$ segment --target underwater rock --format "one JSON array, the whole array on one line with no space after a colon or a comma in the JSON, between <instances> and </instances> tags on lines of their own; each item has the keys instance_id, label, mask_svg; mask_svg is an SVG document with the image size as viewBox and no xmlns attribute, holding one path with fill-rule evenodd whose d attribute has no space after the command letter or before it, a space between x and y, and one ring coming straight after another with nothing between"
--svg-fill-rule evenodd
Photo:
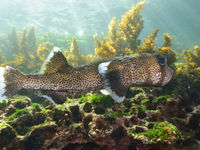
<instances>
[{"instance_id":1,"label":"underwater rock","mask_svg":"<svg viewBox=\"0 0 200 150\"><path fill-rule=\"evenodd\" d=\"M64 107L60 105L59 105L56 107L55 108L53 112L53 120L57 121L62 120L65 116L65 114L69 114L69 111L67 107Z\"/></svg>"},{"instance_id":2,"label":"underwater rock","mask_svg":"<svg viewBox=\"0 0 200 150\"><path fill-rule=\"evenodd\" d=\"M67 149L74 150L88 148L85 146L91 146L91 148L103 150L124 150L137 149L148 150L150 149L163 150L163 146L172 149L176 149L172 145L190 145L195 143L194 139L200 139L199 131L200 106L197 101L188 102L184 99L179 97L174 98L168 95L153 97L143 91L138 93L134 98L126 99L122 104L114 104L104 107L103 102L99 103L95 98L99 98L97 95L93 96L93 103L89 99L80 103L78 99L71 99L61 105L54 106L45 104L45 108L42 104L31 103L25 107L18 108L16 109L13 104L18 104L17 100L13 100L4 107L4 113L0 114L0 120L5 120L13 130L14 136L9 145L5 145L6 148L15 149L29 149L33 150L46 149ZM101 97L105 102L107 97ZM16 140L16 136L21 138ZM144 91L151 92L149 89ZM153 104L153 108L149 106ZM8 112L9 109L13 111Z\"/></svg>"},{"instance_id":3,"label":"underwater rock","mask_svg":"<svg viewBox=\"0 0 200 150\"><path fill-rule=\"evenodd\" d=\"M26 107L27 105L28 107L28 103L29 102L25 101L20 100L22 101L19 100L17 101L15 101L12 103L15 108L17 108L21 109Z\"/></svg>"},{"instance_id":4,"label":"underwater rock","mask_svg":"<svg viewBox=\"0 0 200 150\"><path fill-rule=\"evenodd\" d=\"M57 125L53 122L48 122L50 123L41 124L43 125L35 126L34 128L31 132L29 136L24 139L24 144L23 142L25 149L33 150L40 149L41 149L46 139L52 138L55 134L57 130Z\"/></svg>"},{"instance_id":5,"label":"underwater rock","mask_svg":"<svg viewBox=\"0 0 200 150\"><path fill-rule=\"evenodd\" d=\"M138 113L138 118L142 119L146 117L146 113L145 112L140 110Z\"/></svg>"},{"instance_id":6,"label":"underwater rock","mask_svg":"<svg viewBox=\"0 0 200 150\"><path fill-rule=\"evenodd\" d=\"M136 127L135 125L135 132L137 133L144 132L145 132L149 129L146 127L137 125Z\"/></svg>"},{"instance_id":7,"label":"underwater rock","mask_svg":"<svg viewBox=\"0 0 200 150\"><path fill-rule=\"evenodd\" d=\"M82 118L82 114L80 112L79 106L77 105L73 106L70 106L69 108L72 114L72 121L77 122L75 123L81 122Z\"/></svg>"},{"instance_id":8,"label":"underwater rock","mask_svg":"<svg viewBox=\"0 0 200 150\"><path fill-rule=\"evenodd\" d=\"M13 121L12 126L16 127L17 126L32 126L33 124L33 116L30 114L25 114L23 115L18 118L17 118Z\"/></svg>"},{"instance_id":9,"label":"underwater rock","mask_svg":"<svg viewBox=\"0 0 200 150\"><path fill-rule=\"evenodd\" d=\"M4 108L6 108L8 104L7 105L7 101L0 101L0 110L2 110L2 111L6 109Z\"/></svg>"},{"instance_id":10,"label":"underwater rock","mask_svg":"<svg viewBox=\"0 0 200 150\"><path fill-rule=\"evenodd\" d=\"M12 127L10 125L6 124L0 124L0 149L4 149L2 148L5 147L9 144L13 142L11 141L14 141L16 137L16 133Z\"/></svg>"},{"instance_id":11,"label":"underwater rock","mask_svg":"<svg viewBox=\"0 0 200 150\"><path fill-rule=\"evenodd\" d=\"M10 107L9 105L5 111L7 116L9 116L14 113L16 112L16 108L12 105L10 105Z\"/></svg>"},{"instance_id":12,"label":"underwater rock","mask_svg":"<svg viewBox=\"0 0 200 150\"><path fill-rule=\"evenodd\" d=\"M192 115L189 119L188 125L191 129L195 130L200 128L200 114L192 114Z\"/></svg>"},{"instance_id":13,"label":"underwater rock","mask_svg":"<svg viewBox=\"0 0 200 150\"><path fill-rule=\"evenodd\" d=\"M46 119L46 115L43 113L38 112L34 114L33 117L33 124L31 125L38 125L44 123L44 122Z\"/></svg>"},{"instance_id":14,"label":"underwater rock","mask_svg":"<svg viewBox=\"0 0 200 150\"><path fill-rule=\"evenodd\" d=\"M83 109L84 111L88 113L92 111L92 104L87 102L87 103L84 104Z\"/></svg>"},{"instance_id":15,"label":"underwater rock","mask_svg":"<svg viewBox=\"0 0 200 150\"><path fill-rule=\"evenodd\" d=\"M140 93L144 91L143 90L139 88L130 88L127 92L127 93L126 97L131 98Z\"/></svg>"},{"instance_id":16,"label":"underwater rock","mask_svg":"<svg viewBox=\"0 0 200 150\"><path fill-rule=\"evenodd\" d=\"M126 108L130 109L132 105L132 102L125 99L123 103Z\"/></svg>"},{"instance_id":17,"label":"underwater rock","mask_svg":"<svg viewBox=\"0 0 200 150\"><path fill-rule=\"evenodd\" d=\"M139 122L141 122L139 118L134 115L132 116L131 116L129 120L131 123L132 124L137 125L141 123Z\"/></svg>"},{"instance_id":18,"label":"underwater rock","mask_svg":"<svg viewBox=\"0 0 200 150\"><path fill-rule=\"evenodd\" d=\"M105 108L101 106L97 106L94 108L94 112L97 114L104 114L105 112Z\"/></svg>"},{"instance_id":19,"label":"underwater rock","mask_svg":"<svg viewBox=\"0 0 200 150\"><path fill-rule=\"evenodd\" d=\"M92 120L93 116L91 115L86 116L83 120L83 124L85 129L88 129L89 128L89 124Z\"/></svg>"}]
</instances>

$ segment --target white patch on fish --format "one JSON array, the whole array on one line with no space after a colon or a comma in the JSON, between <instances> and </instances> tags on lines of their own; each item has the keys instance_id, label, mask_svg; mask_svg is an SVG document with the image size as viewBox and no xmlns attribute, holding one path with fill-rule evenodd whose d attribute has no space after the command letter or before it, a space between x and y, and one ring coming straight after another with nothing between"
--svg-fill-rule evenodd
<instances>
[{"instance_id":1,"label":"white patch on fish","mask_svg":"<svg viewBox=\"0 0 200 150\"><path fill-rule=\"evenodd\" d=\"M0 67L0 100L4 100L8 97L4 96L5 90L5 81L4 76L5 68L4 67Z\"/></svg>"},{"instance_id":2,"label":"white patch on fish","mask_svg":"<svg viewBox=\"0 0 200 150\"><path fill-rule=\"evenodd\" d=\"M41 74L44 73L45 67L45 66L49 61L50 63L51 58L53 58L54 54L54 52L59 52L60 51L61 52L60 48L56 47L55 46L47 57L43 64L42 65L40 72Z\"/></svg>"},{"instance_id":3,"label":"white patch on fish","mask_svg":"<svg viewBox=\"0 0 200 150\"><path fill-rule=\"evenodd\" d=\"M105 76L105 74L108 69L108 67L111 62L110 60L109 62L105 62L98 65L98 71L104 78Z\"/></svg>"},{"instance_id":4,"label":"white patch on fish","mask_svg":"<svg viewBox=\"0 0 200 150\"><path fill-rule=\"evenodd\" d=\"M100 92L104 95L109 95L109 92L108 91L104 89L105 90L100 90Z\"/></svg>"}]
</instances>

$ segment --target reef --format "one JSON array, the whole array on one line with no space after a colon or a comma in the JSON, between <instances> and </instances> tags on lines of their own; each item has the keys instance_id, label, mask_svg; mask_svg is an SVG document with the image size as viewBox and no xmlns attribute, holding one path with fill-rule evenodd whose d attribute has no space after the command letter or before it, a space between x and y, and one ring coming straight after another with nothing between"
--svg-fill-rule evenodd
<instances>
[{"instance_id":1,"label":"reef","mask_svg":"<svg viewBox=\"0 0 200 150\"><path fill-rule=\"evenodd\" d=\"M94 150L131 150L135 149L140 150L146 150L155 149L159 150L168 149L172 149L180 150L189 148L194 149L198 147L198 143L200 131L199 125L200 123L200 115L198 98L194 99L191 99L184 95L174 96L176 95L160 95L161 90L156 88L151 90L143 88L131 88L129 92L129 98L126 98L124 102L120 104L114 102L111 97L98 94L90 93L79 98L73 99L68 99L64 104L55 106L51 104L48 100L43 101L43 104L34 103L32 100L26 97L18 97L0 102L0 121L1 119L0 128L0 149L19 149L23 150L28 149L32 150L47 149L58 149L83 150L87 149Z\"/></svg>"}]
</instances>

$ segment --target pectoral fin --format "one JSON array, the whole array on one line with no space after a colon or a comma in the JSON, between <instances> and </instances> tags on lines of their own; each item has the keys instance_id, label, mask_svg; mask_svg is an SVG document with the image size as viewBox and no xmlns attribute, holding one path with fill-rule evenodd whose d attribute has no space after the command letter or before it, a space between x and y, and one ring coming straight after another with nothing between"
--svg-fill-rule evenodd
<instances>
[{"instance_id":1,"label":"pectoral fin","mask_svg":"<svg viewBox=\"0 0 200 150\"><path fill-rule=\"evenodd\" d=\"M102 75L104 79L105 91L107 91L112 98L117 102L119 103L123 101L125 98L128 88L124 86L123 85L121 80L119 71L115 70L117 71L108 71L108 67L111 62L107 62L99 64L98 69L100 74ZM102 93L104 94L107 92Z\"/></svg>"}]
</instances>

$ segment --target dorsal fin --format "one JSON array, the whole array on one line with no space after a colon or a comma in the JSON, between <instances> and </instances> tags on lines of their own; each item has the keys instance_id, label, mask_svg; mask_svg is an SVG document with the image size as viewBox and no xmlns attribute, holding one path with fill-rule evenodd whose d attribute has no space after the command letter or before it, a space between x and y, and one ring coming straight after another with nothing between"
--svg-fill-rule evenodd
<instances>
[{"instance_id":1,"label":"dorsal fin","mask_svg":"<svg viewBox=\"0 0 200 150\"><path fill-rule=\"evenodd\" d=\"M57 72L61 73L65 73L69 72L72 68L72 66L68 64L68 63L65 57L62 53L60 49L58 47L54 47L53 49L45 61L42 67L41 72L45 74L57 73Z\"/></svg>"}]
</instances>

